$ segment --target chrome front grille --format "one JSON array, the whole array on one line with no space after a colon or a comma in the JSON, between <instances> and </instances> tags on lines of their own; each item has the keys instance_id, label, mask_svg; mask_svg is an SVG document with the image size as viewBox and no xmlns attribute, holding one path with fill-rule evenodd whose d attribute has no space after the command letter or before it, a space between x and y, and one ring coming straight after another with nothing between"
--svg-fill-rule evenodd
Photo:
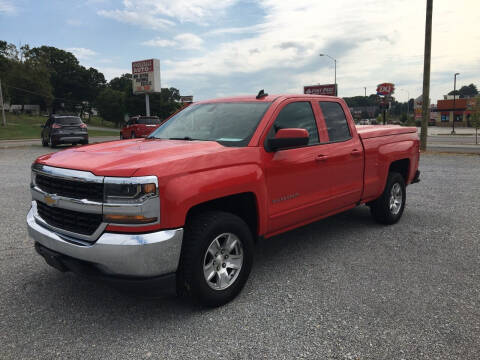
<instances>
[{"instance_id":1,"label":"chrome front grille","mask_svg":"<svg viewBox=\"0 0 480 360\"><path fill-rule=\"evenodd\" d=\"M36 185L42 190L47 193L77 199L86 199L92 201L103 202L103 197L104 187L103 183L97 183L73 180L69 180L40 174L40 173L36 175Z\"/></svg>"}]
</instances>

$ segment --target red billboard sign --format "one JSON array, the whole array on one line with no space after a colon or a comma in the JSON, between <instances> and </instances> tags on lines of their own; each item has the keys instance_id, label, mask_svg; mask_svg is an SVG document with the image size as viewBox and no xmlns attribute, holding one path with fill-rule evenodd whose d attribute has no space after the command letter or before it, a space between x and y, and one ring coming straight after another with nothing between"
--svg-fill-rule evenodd
<instances>
[{"instance_id":1,"label":"red billboard sign","mask_svg":"<svg viewBox=\"0 0 480 360\"><path fill-rule=\"evenodd\" d=\"M150 60L147 60L132 62L132 74L146 73L155 71L154 70L154 63L153 59L148 59Z\"/></svg>"},{"instance_id":2,"label":"red billboard sign","mask_svg":"<svg viewBox=\"0 0 480 360\"><path fill-rule=\"evenodd\" d=\"M318 85L304 86L304 94L324 95L335 96L336 96L336 85L334 84L327 84L325 85Z\"/></svg>"},{"instance_id":3,"label":"red billboard sign","mask_svg":"<svg viewBox=\"0 0 480 360\"><path fill-rule=\"evenodd\" d=\"M377 86L377 95L387 96L393 94L395 88L393 83L382 83Z\"/></svg>"}]
</instances>

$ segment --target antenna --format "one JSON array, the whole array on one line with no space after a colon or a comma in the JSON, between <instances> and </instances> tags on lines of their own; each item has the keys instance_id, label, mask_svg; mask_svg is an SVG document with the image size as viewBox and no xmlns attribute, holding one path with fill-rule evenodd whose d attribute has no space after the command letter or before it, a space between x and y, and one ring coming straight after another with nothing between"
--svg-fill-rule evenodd
<instances>
[{"instance_id":1,"label":"antenna","mask_svg":"<svg viewBox=\"0 0 480 360\"><path fill-rule=\"evenodd\" d=\"M256 97L256 99L262 99L260 98L268 96L268 93L266 93L265 94L264 89L261 89L258 93Z\"/></svg>"}]
</instances>

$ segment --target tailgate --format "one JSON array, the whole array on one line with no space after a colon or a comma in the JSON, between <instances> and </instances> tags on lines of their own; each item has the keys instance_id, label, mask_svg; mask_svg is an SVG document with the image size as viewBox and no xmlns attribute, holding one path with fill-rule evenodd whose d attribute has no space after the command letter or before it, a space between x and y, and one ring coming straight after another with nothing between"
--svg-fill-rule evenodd
<instances>
[{"instance_id":1,"label":"tailgate","mask_svg":"<svg viewBox=\"0 0 480 360\"><path fill-rule=\"evenodd\" d=\"M358 134L362 140L371 138L389 136L401 134L414 133L418 132L416 127L405 127L398 125L356 125L356 129Z\"/></svg>"}]
</instances>

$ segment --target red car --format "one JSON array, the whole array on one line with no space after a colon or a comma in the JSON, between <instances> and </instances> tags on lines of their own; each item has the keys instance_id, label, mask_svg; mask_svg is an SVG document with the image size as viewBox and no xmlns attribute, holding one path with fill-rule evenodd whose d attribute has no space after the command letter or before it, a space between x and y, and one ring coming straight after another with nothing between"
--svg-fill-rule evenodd
<instances>
[{"instance_id":1,"label":"red car","mask_svg":"<svg viewBox=\"0 0 480 360\"><path fill-rule=\"evenodd\" d=\"M165 289L176 286L179 294L184 294L207 306L219 306L234 298L241 290L247 280L257 251L256 242L261 238L267 250L273 236L361 205L368 206L374 219L381 224L393 224L399 221L405 209L407 186L419 181L419 140L416 128L391 125L355 126L347 104L338 97L313 95L266 95L262 91L259 95L204 101L191 105L166 122L150 138L100 143L81 148L73 148L39 157L32 166L32 206L27 217L28 229L37 250L49 264L62 271L73 271L115 282L126 281L129 287L135 284ZM387 236L397 236L398 227L380 230ZM359 251L359 256L369 251L368 244L359 242L356 247L367 246ZM302 247L301 231L294 240ZM363 219L363 215L352 222L355 227ZM422 205L417 201L410 209ZM319 250L314 256L323 256Z\"/></svg>"},{"instance_id":2,"label":"red car","mask_svg":"<svg viewBox=\"0 0 480 360\"><path fill-rule=\"evenodd\" d=\"M162 121L158 117L154 116L135 116L130 118L120 132L120 139L138 138L142 137L146 137L155 130L159 127Z\"/></svg>"}]
</instances>

